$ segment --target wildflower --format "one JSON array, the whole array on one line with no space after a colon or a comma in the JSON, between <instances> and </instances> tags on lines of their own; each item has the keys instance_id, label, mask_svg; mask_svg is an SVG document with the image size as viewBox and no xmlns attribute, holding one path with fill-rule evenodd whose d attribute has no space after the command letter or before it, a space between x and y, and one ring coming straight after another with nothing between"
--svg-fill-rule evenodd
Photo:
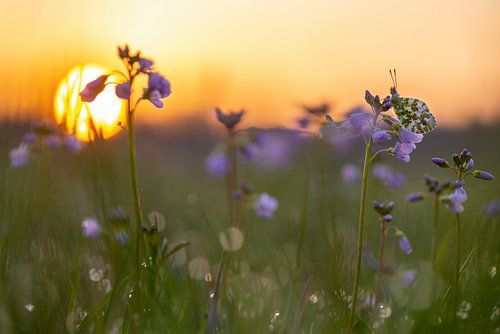
<instances>
[{"instance_id":1,"label":"wildflower","mask_svg":"<svg viewBox=\"0 0 500 334\"><path fill-rule=\"evenodd\" d=\"M342 179L344 183L351 183L361 178L361 172L359 167L355 165L351 164L347 164L342 167L341 172Z\"/></svg>"},{"instance_id":2,"label":"wildflower","mask_svg":"<svg viewBox=\"0 0 500 334\"><path fill-rule=\"evenodd\" d=\"M261 193L258 198L255 204L255 211L256 213L259 217L268 219L273 217L274 213L278 207L278 203L277 199L274 198L266 193Z\"/></svg>"},{"instance_id":3,"label":"wildflower","mask_svg":"<svg viewBox=\"0 0 500 334\"><path fill-rule=\"evenodd\" d=\"M382 216L384 216L392 212L394 208L395 205L393 201L392 201L385 203L381 203L378 201L373 201L373 208Z\"/></svg>"},{"instance_id":4,"label":"wildflower","mask_svg":"<svg viewBox=\"0 0 500 334\"><path fill-rule=\"evenodd\" d=\"M410 162L410 155L413 151L415 147L415 145L414 144L397 142L395 146L392 150L392 152L397 159L406 163Z\"/></svg>"},{"instance_id":5,"label":"wildflower","mask_svg":"<svg viewBox=\"0 0 500 334\"><path fill-rule=\"evenodd\" d=\"M43 142L45 146L49 147L50 148L58 148L62 145L62 141L60 137L59 136L54 134L55 135L50 135L45 138Z\"/></svg>"},{"instance_id":6,"label":"wildflower","mask_svg":"<svg viewBox=\"0 0 500 334\"><path fill-rule=\"evenodd\" d=\"M420 192L414 192L416 193L411 193L406 197L406 201L410 203L414 203L422 201L424 199L424 195Z\"/></svg>"},{"instance_id":7,"label":"wildflower","mask_svg":"<svg viewBox=\"0 0 500 334\"><path fill-rule=\"evenodd\" d=\"M388 223L392 221L393 220L393 216L391 214L387 214L383 216L383 220Z\"/></svg>"},{"instance_id":8,"label":"wildflower","mask_svg":"<svg viewBox=\"0 0 500 334\"><path fill-rule=\"evenodd\" d=\"M412 253L413 250L409 240L404 232L400 231L398 231L397 233L396 231L396 236L398 239L399 246L403 253L408 254Z\"/></svg>"},{"instance_id":9,"label":"wildflower","mask_svg":"<svg viewBox=\"0 0 500 334\"><path fill-rule=\"evenodd\" d=\"M95 218L85 218L82 223L82 232L84 237L93 238L95 238L94 239L99 237L101 233L101 227L100 225Z\"/></svg>"},{"instance_id":10,"label":"wildflower","mask_svg":"<svg viewBox=\"0 0 500 334\"><path fill-rule=\"evenodd\" d=\"M374 141L378 144L383 144L391 140L392 138L392 137L387 131L383 130L381 131L376 131L373 135L372 137Z\"/></svg>"},{"instance_id":11,"label":"wildflower","mask_svg":"<svg viewBox=\"0 0 500 334\"><path fill-rule=\"evenodd\" d=\"M271 169L277 169L286 166L290 162L292 154L291 149L292 145L291 144L292 138L286 134L280 133L264 132L266 133L259 133L256 139L260 149L258 156L258 161L264 168Z\"/></svg>"},{"instance_id":12,"label":"wildflower","mask_svg":"<svg viewBox=\"0 0 500 334\"><path fill-rule=\"evenodd\" d=\"M372 174L376 180L380 182L384 187L391 189L398 189L403 187L406 183L406 179L405 175L398 171L393 169L389 165L381 164L374 164L372 170Z\"/></svg>"},{"instance_id":13,"label":"wildflower","mask_svg":"<svg viewBox=\"0 0 500 334\"><path fill-rule=\"evenodd\" d=\"M64 138L64 143L65 147L71 151L71 152L76 153L80 152L83 148L83 143L77 139L78 138L74 135L70 135L65 137Z\"/></svg>"},{"instance_id":14,"label":"wildflower","mask_svg":"<svg viewBox=\"0 0 500 334\"><path fill-rule=\"evenodd\" d=\"M485 206L484 211L487 216L492 217L500 216L500 200L494 200L490 202Z\"/></svg>"},{"instance_id":15,"label":"wildflower","mask_svg":"<svg viewBox=\"0 0 500 334\"><path fill-rule=\"evenodd\" d=\"M120 84L115 87L115 90L116 96L122 99L128 100L130 98L131 92L130 82L127 81L127 82Z\"/></svg>"},{"instance_id":16,"label":"wildflower","mask_svg":"<svg viewBox=\"0 0 500 334\"><path fill-rule=\"evenodd\" d=\"M230 168L230 164L229 160L223 152L215 151L209 155L205 161L205 167L208 174L213 177L219 177L224 176L228 172Z\"/></svg>"},{"instance_id":17,"label":"wildflower","mask_svg":"<svg viewBox=\"0 0 500 334\"><path fill-rule=\"evenodd\" d=\"M28 132L23 136L23 140L22 141L26 143L34 143L36 141L37 137L37 135L36 134L32 132Z\"/></svg>"},{"instance_id":18,"label":"wildflower","mask_svg":"<svg viewBox=\"0 0 500 334\"><path fill-rule=\"evenodd\" d=\"M140 58L138 62L139 62L139 67L138 71L144 73L148 72L148 71L152 70L153 65L153 61L150 60L145 58Z\"/></svg>"},{"instance_id":19,"label":"wildflower","mask_svg":"<svg viewBox=\"0 0 500 334\"><path fill-rule=\"evenodd\" d=\"M143 98L147 99L154 105L158 108L162 108L164 105L161 99L168 97L171 93L171 87L169 81L158 73L154 72L149 74L148 85L144 90Z\"/></svg>"},{"instance_id":20,"label":"wildflower","mask_svg":"<svg viewBox=\"0 0 500 334\"><path fill-rule=\"evenodd\" d=\"M14 168L18 168L28 164L28 163L30 159L30 151L28 146L26 143L22 143L17 147L15 148L10 150L9 155L11 163L11 167Z\"/></svg>"},{"instance_id":21,"label":"wildflower","mask_svg":"<svg viewBox=\"0 0 500 334\"><path fill-rule=\"evenodd\" d=\"M398 133L398 136L401 142L401 143L412 144L419 143L423 140L423 135L412 132L403 127L401 127Z\"/></svg>"},{"instance_id":22,"label":"wildflower","mask_svg":"<svg viewBox=\"0 0 500 334\"><path fill-rule=\"evenodd\" d=\"M244 113L244 111L242 110L238 112L234 112L224 113L220 108L216 107L215 110L216 116L218 121L224 125L228 130L233 130L234 127L240 122L242 117Z\"/></svg>"},{"instance_id":23,"label":"wildflower","mask_svg":"<svg viewBox=\"0 0 500 334\"><path fill-rule=\"evenodd\" d=\"M260 153L260 148L258 144L256 142L252 141L247 141L240 149L240 153L243 158L247 161L254 161L258 160Z\"/></svg>"},{"instance_id":24,"label":"wildflower","mask_svg":"<svg viewBox=\"0 0 500 334\"><path fill-rule=\"evenodd\" d=\"M94 101L98 94L102 92L103 91L105 87L105 83L109 75L102 75L98 77L98 78L91 82L87 84L85 88L80 93L81 100L84 102L90 102Z\"/></svg>"},{"instance_id":25,"label":"wildflower","mask_svg":"<svg viewBox=\"0 0 500 334\"><path fill-rule=\"evenodd\" d=\"M342 127L347 129L354 130L358 132L365 132L371 129L374 119L373 115L363 110L359 111L356 108L356 111L352 112L349 116L348 120L342 123Z\"/></svg>"},{"instance_id":26,"label":"wildflower","mask_svg":"<svg viewBox=\"0 0 500 334\"><path fill-rule=\"evenodd\" d=\"M493 180L494 178L494 176L490 173L486 171L476 170L473 172L473 176L480 179L487 180Z\"/></svg>"},{"instance_id":27,"label":"wildflower","mask_svg":"<svg viewBox=\"0 0 500 334\"><path fill-rule=\"evenodd\" d=\"M417 275L417 271L414 269L409 269L411 270L407 270L403 271L402 280L404 288L405 287L409 287L414 281Z\"/></svg>"},{"instance_id":28,"label":"wildflower","mask_svg":"<svg viewBox=\"0 0 500 334\"><path fill-rule=\"evenodd\" d=\"M464 211L463 203L467 200L467 195L460 182L457 187L455 189L454 193L448 196L447 201L448 199L447 207L449 210L455 213L460 213Z\"/></svg>"},{"instance_id":29,"label":"wildflower","mask_svg":"<svg viewBox=\"0 0 500 334\"><path fill-rule=\"evenodd\" d=\"M449 163L444 159L436 157L434 158L432 158L431 161L438 166L442 168L447 168L449 167Z\"/></svg>"},{"instance_id":30,"label":"wildflower","mask_svg":"<svg viewBox=\"0 0 500 334\"><path fill-rule=\"evenodd\" d=\"M129 240L128 236L125 231L121 230L114 232L115 239L118 244L122 246L125 246L128 242Z\"/></svg>"}]
</instances>

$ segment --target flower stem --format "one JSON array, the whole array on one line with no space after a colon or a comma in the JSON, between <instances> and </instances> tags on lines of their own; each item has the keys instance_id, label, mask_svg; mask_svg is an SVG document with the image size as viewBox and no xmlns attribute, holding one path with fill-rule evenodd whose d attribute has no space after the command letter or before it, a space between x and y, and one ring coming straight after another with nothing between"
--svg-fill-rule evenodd
<instances>
[{"instance_id":1,"label":"flower stem","mask_svg":"<svg viewBox=\"0 0 500 334\"><path fill-rule=\"evenodd\" d=\"M379 264L378 268L379 278L375 296L375 305L377 305L379 301L379 297L381 296L382 288L382 287L384 283L384 263L383 259L384 255L385 240L386 234L385 222L382 217L379 222L380 224L380 229L381 237L380 235L379 258Z\"/></svg>"},{"instance_id":2,"label":"flower stem","mask_svg":"<svg viewBox=\"0 0 500 334\"><path fill-rule=\"evenodd\" d=\"M352 305L350 317L350 328L354 323L354 319L356 315L357 311L357 307L359 287L360 275L361 271L362 253L363 241L364 227L365 213L366 201L367 187L369 175L369 169L371 162L371 152L373 144L372 138L370 137L367 143L365 153L363 172L361 193L359 214L358 229L357 254L357 258L355 275L355 279L353 295L352 300Z\"/></svg>"},{"instance_id":3,"label":"flower stem","mask_svg":"<svg viewBox=\"0 0 500 334\"><path fill-rule=\"evenodd\" d=\"M134 111L130 107L130 99L128 99L127 106L127 133L129 153L129 160L130 170L131 184L133 196L134 208L134 212L136 223L136 245L135 243L136 269L139 273L140 265L140 240L142 233L142 220L140 208L139 195L137 183L136 161L135 154L134 124L134 119L133 115Z\"/></svg>"},{"instance_id":4,"label":"flower stem","mask_svg":"<svg viewBox=\"0 0 500 334\"><path fill-rule=\"evenodd\" d=\"M434 206L434 222L432 234L432 263L434 267L436 267L437 247L437 229L439 218L439 194L435 193Z\"/></svg>"},{"instance_id":5,"label":"flower stem","mask_svg":"<svg viewBox=\"0 0 500 334\"><path fill-rule=\"evenodd\" d=\"M453 332L455 332L456 326L456 315L458 303L459 295L459 288L460 266L460 231L461 229L460 214L456 212L456 252L455 275L455 279L454 284L455 290L453 302L453 310L452 308L453 316Z\"/></svg>"}]
</instances>

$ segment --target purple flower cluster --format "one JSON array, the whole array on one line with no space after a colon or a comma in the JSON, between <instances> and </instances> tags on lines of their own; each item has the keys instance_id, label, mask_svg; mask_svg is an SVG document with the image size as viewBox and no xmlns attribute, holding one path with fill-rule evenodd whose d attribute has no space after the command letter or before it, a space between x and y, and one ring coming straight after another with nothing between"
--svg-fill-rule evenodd
<instances>
[{"instance_id":1,"label":"purple flower cluster","mask_svg":"<svg viewBox=\"0 0 500 334\"><path fill-rule=\"evenodd\" d=\"M157 108L161 108L165 105L162 100L171 94L171 89L170 82L159 73L153 71L153 61L147 58L142 57L141 53L137 52L135 55L131 55L128 45L122 48L118 47L118 55L125 63L127 70L127 75L123 75L127 80L115 86L115 93L118 98L127 100L130 99L132 91L132 84L134 80L140 73L148 76L148 86L143 89L143 94L141 99L148 100ZM107 80L110 74L106 74L99 77L86 85L86 87L80 92L80 96L83 102L92 102L98 94L102 92L108 83Z\"/></svg>"},{"instance_id":2,"label":"purple flower cluster","mask_svg":"<svg viewBox=\"0 0 500 334\"><path fill-rule=\"evenodd\" d=\"M264 192L260 194L256 202L255 203L255 211L258 216L262 218L269 219L273 217L275 212L276 211L278 207L278 203L277 199L271 196Z\"/></svg>"}]
</instances>

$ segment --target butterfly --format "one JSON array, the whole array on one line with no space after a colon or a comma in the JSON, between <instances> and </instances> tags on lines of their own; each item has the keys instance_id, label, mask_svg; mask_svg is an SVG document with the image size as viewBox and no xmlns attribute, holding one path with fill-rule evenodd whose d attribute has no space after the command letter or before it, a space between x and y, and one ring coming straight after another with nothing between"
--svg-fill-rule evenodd
<instances>
[{"instance_id":1,"label":"butterfly","mask_svg":"<svg viewBox=\"0 0 500 334\"><path fill-rule=\"evenodd\" d=\"M397 83L396 70L392 71L390 69L390 73L394 86L390 89L392 105L397 116L402 125L409 130L415 133L422 134L428 133L436 128L437 122L435 117L429 110L429 108L426 103L415 98L401 97L397 90Z\"/></svg>"}]
</instances>

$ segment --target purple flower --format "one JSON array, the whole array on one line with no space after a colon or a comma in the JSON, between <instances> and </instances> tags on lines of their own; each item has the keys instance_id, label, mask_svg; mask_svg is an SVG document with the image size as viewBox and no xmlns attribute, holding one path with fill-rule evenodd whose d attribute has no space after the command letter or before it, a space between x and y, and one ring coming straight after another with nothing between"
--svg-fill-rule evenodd
<instances>
[{"instance_id":1,"label":"purple flower","mask_svg":"<svg viewBox=\"0 0 500 334\"><path fill-rule=\"evenodd\" d=\"M141 72L145 73L151 70L152 70L153 65L153 61L150 60L145 58L141 58L140 60L139 58L139 66L140 66L138 71Z\"/></svg>"},{"instance_id":2,"label":"purple flower","mask_svg":"<svg viewBox=\"0 0 500 334\"><path fill-rule=\"evenodd\" d=\"M23 136L23 140L22 141L26 143L34 143L36 141L37 137L37 135L36 134L32 132L28 132Z\"/></svg>"},{"instance_id":3,"label":"purple flower","mask_svg":"<svg viewBox=\"0 0 500 334\"><path fill-rule=\"evenodd\" d=\"M466 167L468 170L472 170L474 167L474 160L472 159L467 163Z\"/></svg>"},{"instance_id":4,"label":"purple flower","mask_svg":"<svg viewBox=\"0 0 500 334\"><path fill-rule=\"evenodd\" d=\"M115 239L118 244L122 246L125 246L128 242L129 240L128 236L125 231L121 230L114 232Z\"/></svg>"},{"instance_id":5,"label":"purple flower","mask_svg":"<svg viewBox=\"0 0 500 334\"><path fill-rule=\"evenodd\" d=\"M489 202L484 209L485 214L490 217L493 217L500 216L500 200L494 200L490 202Z\"/></svg>"},{"instance_id":6,"label":"purple flower","mask_svg":"<svg viewBox=\"0 0 500 334\"><path fill-rule=\"evenodd\" d=\"M383 220L388 223L392 221L393 220L393 216L391 214L387 214L383 216Z\"/></svg>"},{"instance_id":7,"label":"purple flower","mask_svg":"<svg viewBox=\"0 0 500 334\"><path fill-rule=\"evenodd\" d=\"M247 161L256 161L259 157L260 152L260 148L258 144L252 141L248 141L244 146L240 148L240 153L243 158Z\"/></svg>"},{"instance_id":8,"label":"purple flower","mask_svg":"<svg viewBox=\"0 0 500 334\"><path fill-rule=\"evenodd\" d=\"M154 72L149 74L148 84L148 88L145 88L143 97L148 100L154 105L158 108L162 108L164 105L161 99L168 97L171 93L171 87L169 81L158 73Z\"/></svg>"},{"instance_id":9,"label":"purple flower","mask_svg":"<svg viewBox=\"0 0 500 334\"><path fill-rule=\"evenodd\" d=\"M71 151L71 152L76 153L80 152L83 148L83 143L77 139L78 138L74 135L69 135L64 138L64 143L65 147Z\"/></svg>"},{"instance_id":10,"label":"purple flower","mask_svg":"<svg viewBox=\"0 0 500 334\"><path fill-rule=\"evenodd\" d=\"M407 270L403 271L402 280L403 286L405 287L409 287L414 281L417 275L417 271L414 269L409 269L411 270Z\"/></svg>"},{"instance_id":11,"label":"purple flower","mask_svg":"<svg viewBox=\"0 0 500 334\"><path fill-rule=\"evenodd\" d=\"M258 133L256 140L260 148L260 152L258 155L258 161L261 166L268 169L277 169L286 166L290 162L292 155L292 150L291 150L293 138L285 134L268 132Z\"/></svg>"},{"instance_id":12,"label":"purple flower","mask_svg":"<svg viewBox=\"0 0 500 334\"><path fill-rule=\"evenodd\" d=\"M19 168L29 163L30 157L30 151L28 146L26 143L22 143L17 147L15 148L10 150L9 155L11 163L11 167L14 168Z\"/></svg>"},{"instance_id":13,"label":"purple flower","mask_svg":"<svg viewBox=\"0 0 500 334\"><path fill-rule=\"evenodd\" d=\"M276 210L278 206L278 202L277 200L266 193L261 193L255 203L255 211L256 213L259 217L268 219L273 217L274 213Z\"/></svg>"},{"instance_id":14,"label":"purple flower","mask_svg":"<svg viewBox=\"0 0 500 334\"><path fill-rule=\"evenodd\" d=\"M410 203L414 203L422 201L424 198L424 197L423 193L419 192L414 192L416 193L411 193L406 197L406 201Z\"/></svg>"},{"instance_id":15,"label":"purple flower","mask_svg":"<svg viewBox=\"0 0 500 334\"><path fill-rule=\"evenodd\" d=\"M449 163L444 159L436 157L435 157L431 159L432 162L438 166L442 168L447 168L449 167Z\"/></svg>"},{"instance_id":16,"label":"purple flower","mask_svg":"<svg viewBox=\"0 0 500 334\"><path fill-rule=\"evenodd\" d=\"M394 148L393 149L393 153L395 157L399 160L404 162L407 163L410 161L410 155L413 151L415 147L415 145L414 144L397 142Z\"/></svg>"},{"instance_id":17,"label":"purple flower","mask_svg":"<svg viewBox=\"0 0 500 334\"><path fill-rule=\"evenodd\" d=\"M454 192L454 193L448 196L449 203L447 203L447 208L451 211L455 213L460 213L464 211L463 203L467 200L467 195L465 191L462 186L457 186L457 187Z\"/></svg>"},{"instance_id":18,"label":"purple flower","mask_svg":"<svg viewBox=\"0 0 500 334\"><path fill-rule=\"evenodd\" d=\"M375 179L381 183L385 187L391 189L398 189L403 187L406 183L406 179L405 175L398 171L392 169L389 165L379 164L374 164L372 170L372 174Z\"/></svg>"},{"instance_id":19,"label":"purple flower","mask_svg":"<svg viewBox=\"0 0 500 334\"><path fill-rule=\"evenodd\" d=\"M98 94L102 92L103 91L105 87L105 83L109 75L101 75L96 79L87 84L86 86L80 93L81 100L84 102L90 102L94 101Z\"/></svg>"},{"instance_id":20,"label":"purple flower","mask_svg":"<svg viewBox=\"0 0 500 334\"><path fill-rule=\"evenodd\" d=\"M242 117L244 113L244 111L242 110L238 112L234 112L224 113L220 108L216 107L215 110L216 116L218 121L224 125L228 130L232 130L241 120Z\"/></svg>"},{"instance_id":21,"label":"purple flower","mask_svg":"<svg viewBox=\"0 0 500 334\"><path fill-rule=\"evenodd\" d=\"M423 135L421 134L414 133L410 131L403 127L399 130L398 135L401 142L401 143L412 144L419 143L423 140Z\"/></svg>"},{"instance_id":22,"label":"purple flower","mask_svg":"<svg viewBox=\"0 0 500 334\"><path fill-rule=\"evenodd\" d=\"M492 180L494 179L494 175L486 171L476 170L473 173L474 177L485 180Z\"/></svg>"},{"instance_id":23,"label":"purple flower","mask_svg":"<svg viewBox=\"0 0 500 334\"><path fill-rule=\"evenodd\" d=\"M392 139L392 137L388 132L383 130L384 131L376 131L373 135L372 137L374 141L378 144L383 144Z\"/></svg>"},{"instance_id":24,"label":"purple flower","mask_svg":"<svg viewBox=\"0 0 500 334\"><path fill-rule=\"evenodd\" d=\"M85 218L82 223L82 233L84 237L93 238L95 238L94 239L99 237L101 233L101 227L95 218Z\"/></svg>"},{"instance_id":25,"label":"purple flower","mask_svg":"<svg viewBox=\"0 0 500 334\"><path fill-rule=\"evenodd\" d=\"M364 111L355 111L350 114L348 120L342 123L342 127L360 132L365 132L371 129L374 120L372 114L368 112Z\"/></svg>"},{"instance_id":26,"label":"purple flower","mask_svg":"<svg viewBox=\"0 0 500 334\"><path fill-rule=\"evenodd\" d=\"M45 146L55 149L60 147L62 144L61 138L57 135L49 135L43 141Z\"/></svg>"},{"instance_id":27,"label":"purple flower","mask_svg":"<svg viewBox=\"0 0 500 334\"><path fill-rule=\"evenodd\" d=\"M359 167L355 165L351 164L347 164L342 167L341 172L342 179L344 183L351 183L361 178L361 172Z\"/></svg>"},{"instance_id":28,"label":"purple flower","mask_svg":"<svg viewBox=\"0 0 500 334\"><path fill-rule=\"evenodd\" d=\"M397 234L399 246L402 252L408 255L408 254L412 253L413 250L408 238L407 239L407 235L400 231Z\"/></svg>"},{"instance_id":29,"label":"purple flower","mask_svg":"<svg viewBox=\"0 0 500 334\"><path fill-rule=\"evenodd\" d=\"M131 91L130 82L127 81L127 82L117 85L116 84L115 90L116 96L120 98L121 99L128 100L131 94Z\"/></svg>"},{"instance_id":30,"label":"purple flower","mask_svg":"<svg viewBox=\"0 0 500 334\"><path fill-rule=\"evenodd\" d=\"M229 171L230 167L230 162L226 155L222 152L218 151L214 151L209 155L205 161L205 167L208 174L213 177L220 177L225 175Z\"/></svg>"},{"instance_id":31,"label":"purple flower","mask_svg":"<svg viewBox=\"0 0 500 334\"><path fill-rule=\"evenodd\" d=\"M365 98L366 102L370 105L373 105L375 97L367 90L365 92Z\"/></svg>"}]
</instances>

